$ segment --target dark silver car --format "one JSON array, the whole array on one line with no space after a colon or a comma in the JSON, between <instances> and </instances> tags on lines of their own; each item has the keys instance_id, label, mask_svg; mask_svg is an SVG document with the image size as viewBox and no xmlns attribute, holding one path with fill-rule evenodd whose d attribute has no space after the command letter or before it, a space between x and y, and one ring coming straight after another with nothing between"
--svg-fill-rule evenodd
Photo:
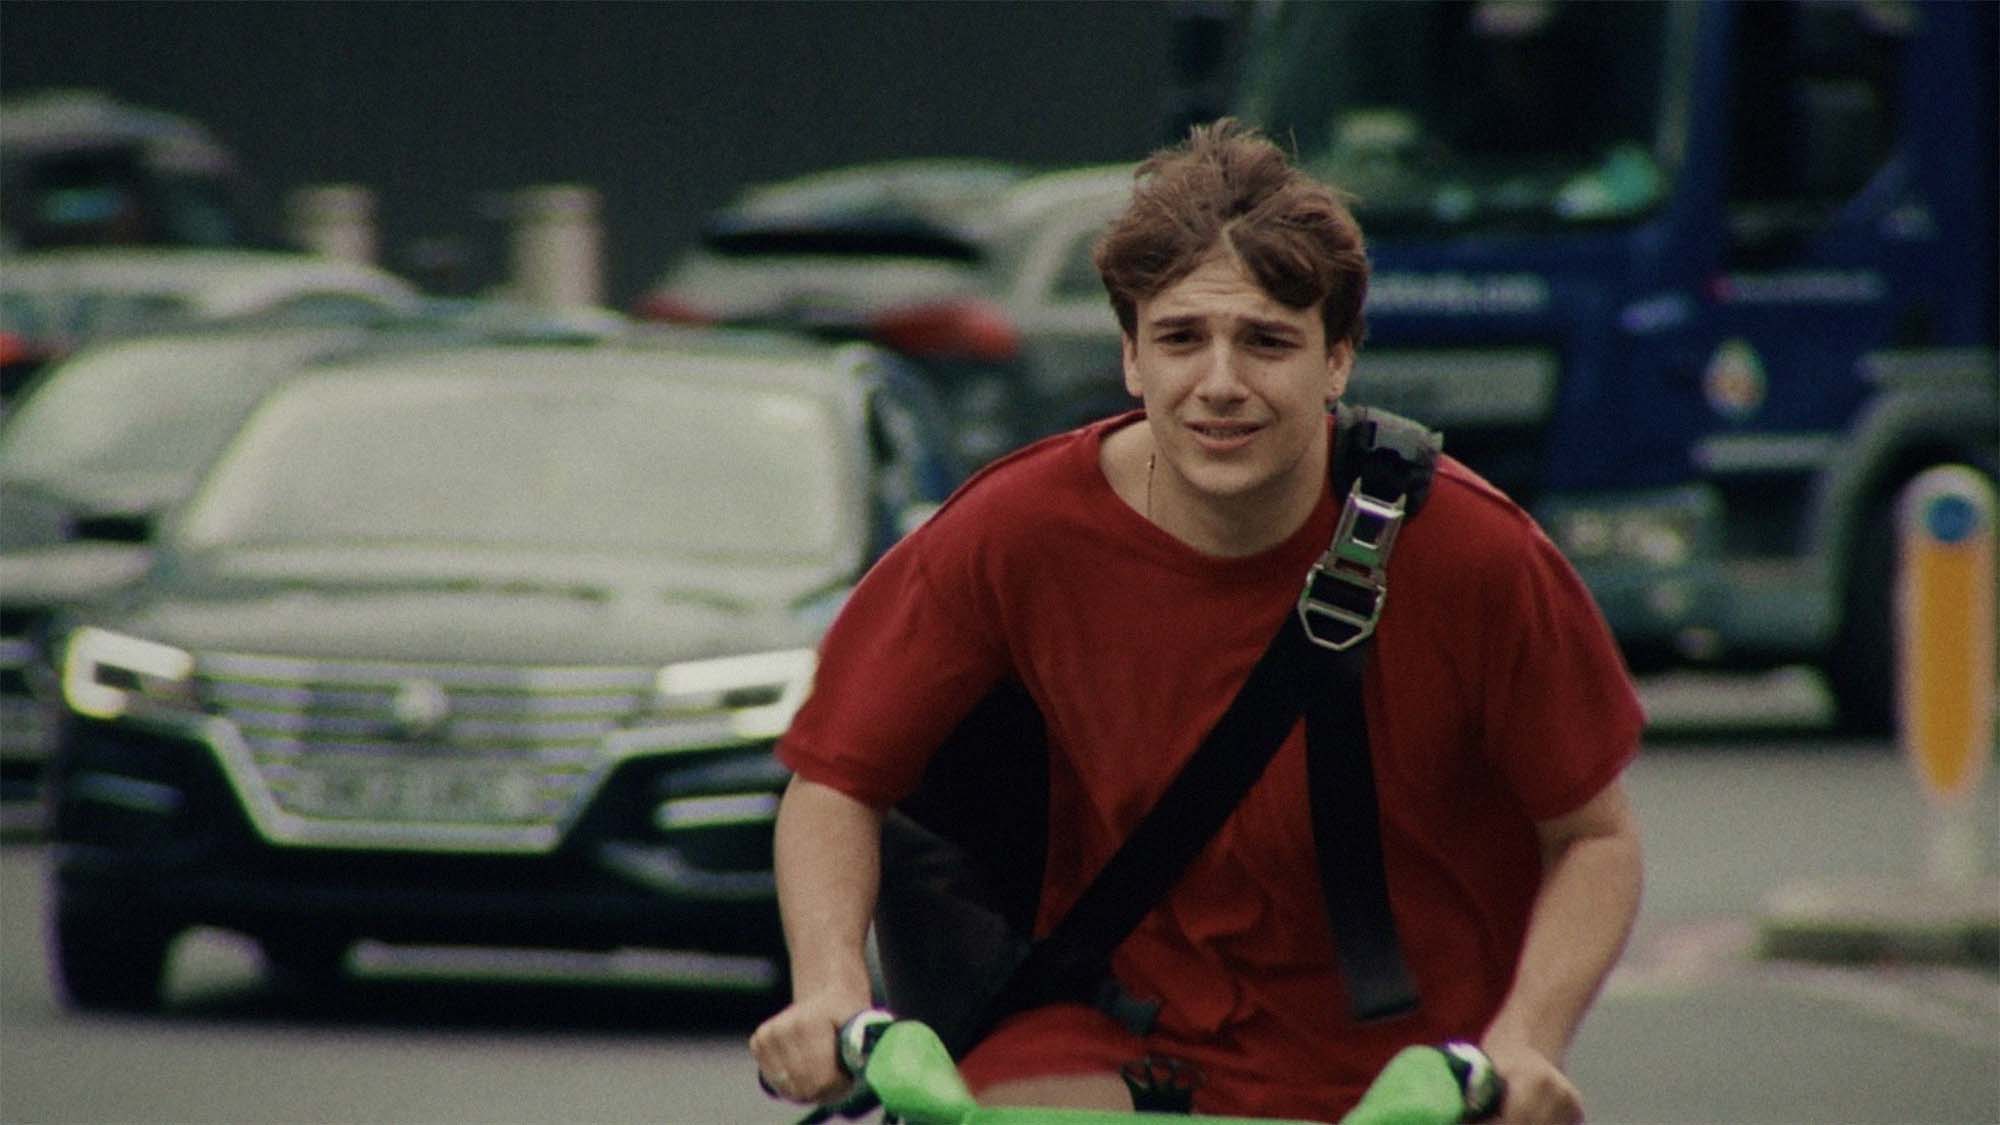
<instances>
[{"instance_id":1,"label":"dark silver car","mask_svg":"<svg viewBox=\"0 0 2000 1125\"><path fill-rule=\"evenodd\" d=\"M230 927L256 937L274 967L302 980L332 978L356 941L600 949L663 948L782 958L770 869L770 822L786 775L768 751L810 686L818 638L861 571L955 484L935 409L896 361L865 347L673 334L612 342L447 348L338 364L286 384L264 403L160 536L157 564L129 599L66 635L64 735L52 769L56 964L66 997L84 1007L144 1008L157 1004L170 943L192 926Z\"/></svg>"},{"instance_id":2,"label":"dark silver car","mask_svg":"<svg viewBox=\"0 0 2000 1125\"><path fill-rule=\"evenodd\" d=\"M263 394L312 360L365 348L372 332L358 327L247 326L137 338L90 348L48 371L0 431L0 681L0 823L10 832L37 832L41 823L40 777L54 739L60 697L47 651L50 630L63 610L103 599L138 579L146 567L154 521L191 492L199 476Z\"/></svg>"},{"instance_id":3,"label":"dark silver car","mask_svg":"<svg viewBox=\"0 0 2000 1125\"><path fill-rule=\"evenodd\" d=\"M40 824L39 778L53 738L58 693L46 650L49 631L63 611L108 597L143 574L156 521L192 492L201 474L265 393L305 368L365 354L499 337L550 339L605 336L623 329L491 302L428 302L416 313L364 325L301 325L282 317L253 316L211 326L95 344L45 373L0 430L0 654L0 826L11 832L34 832Z\"/></svg>"}]
</instances>

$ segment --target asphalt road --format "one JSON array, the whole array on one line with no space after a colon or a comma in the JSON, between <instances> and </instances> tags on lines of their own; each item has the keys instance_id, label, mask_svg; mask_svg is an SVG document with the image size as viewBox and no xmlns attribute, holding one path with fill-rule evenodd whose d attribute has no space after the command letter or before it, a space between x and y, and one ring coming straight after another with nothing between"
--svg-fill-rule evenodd
<instances>
[{"instance_id":1,"label":"asphalt road","mask_svg":"<svg viewBox=\"0 0 2000 1125\"><path fill-rule=\"evenodd\" d=\"M1904 1124L2000 1122L2000 975L1978 968L1910 965L1841 966L1757 960L1752 950L1767 901L1783 888L1852 876L1915 877L1929 832L1925 806L1903 765L1882 746L1832 742L1813 729L1823 703L1812 684L1784 678L1648 685L1657 732L1629 779L1648 837L1646 912L1628 954L1593 1013L1571 1060L1597 1123ZM155 1018L80 1017L60 1010L48 983L40 938L43 849L20 842L0 850L0 1122L15 1123L565 1122L780 1123L796 1117L757 1094L741 1040L760 1012L758 1002L673 987L664 961L425 959L367 950L354 985L331 999L288 998L265 987L248 947L221 934L198 933L175 956L168 1012ZM2000 802L1990 781L1976 811L1992 871ZM1707 733L1675 721L1681 713L1705 716Z\"/></svg>"}]
</instances>

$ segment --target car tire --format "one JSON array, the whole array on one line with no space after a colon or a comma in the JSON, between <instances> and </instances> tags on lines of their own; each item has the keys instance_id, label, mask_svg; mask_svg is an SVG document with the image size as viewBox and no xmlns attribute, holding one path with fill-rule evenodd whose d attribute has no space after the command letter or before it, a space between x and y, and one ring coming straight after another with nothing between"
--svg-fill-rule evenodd
<instances>
[{"instance_id":1,"label":"car tire","mask_svg":"<svg viewBox=\"0 0 2000 1125\"><path fill-rule=\"evenodd\" d=\"M179 931L166 925L120 913L58 908L53 942L55 969L62 993L70 1007L86 1011L147 1012L158 1010L162 1003L167 959Z\"/></svg>"},{"instance_id":2,"label":"car tire","mask_svg":"<svg viewBox=\"0 0 2000 1125\"><path fill-rule=\"evenodd\" d=\"M281 992L298 995L321 995L335 990L344 980L350 942L343 938L292 935L283 937L267 936L257 940L268 980Z\"/></svg>"}]
</instances>

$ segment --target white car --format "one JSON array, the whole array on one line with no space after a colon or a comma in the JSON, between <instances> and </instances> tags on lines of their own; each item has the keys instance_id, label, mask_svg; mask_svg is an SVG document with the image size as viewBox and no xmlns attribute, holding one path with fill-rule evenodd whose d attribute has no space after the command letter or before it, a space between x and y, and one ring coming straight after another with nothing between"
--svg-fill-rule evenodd
<instances>
[{"instance_id":1,"label":"white car","mask_svg":"<svg viewBox=\"0 0 2000 1125\"><path fill-rule=\"evenodd\" d=\"M975 466L1025 440L1127 405L1118 370L1118 330L1089 255L1096 236L1130 195L1130 165L1104 165L1035 173L1009 165L971 159L932 159L844 167L751 189L709 219L701 239L634 305L635 316L651 320L784 326L836 338L866 338L917 361L949 407L962 460Z\"/></svg>"},{"instance_id":2,"label":"white car","mask_svg":"<svg viewBox=\"0 0 2000 1125\"><path fill-rule=\"evenodd\" d=\"M1120 331L1091 255L1096 239L1129 199L1134 177L1131 164L1106 164L1052 171L1017 182L999 201L989 229L989 267L994 296L1015 327L1033 401L1039 403L1029 436L1055 431L1135 404L1123 388L1119 351Z\"/></svg>"},{"instance_id":3,"label":"white car","mask_svg":"<svg viewBox=\"0 0 2000 1125\"><path fill-rule=\"evenodd\" d=\"M0 150L0 245L11 251L41 250L58 246L126 244L200 246L247 245L255 240L258 229L249 178L239 157L197 120L155 108L122 102L99 90L56 89L0 98L0 122L4 122L5 144Z\"/></svg>"},{"instance_id":4,"label":"white car","mask_svg":"<svg viewBox=\"0 0 2000 1125\"><path fill-rule=\"evenodd\" d=\"M301 320L352 321L417 310L422 300L414 285L372 265L295 252L240 249L122 247L114 248L67 248L0 257L0 328L42 341L64 341L72 346L101 334L280 311L296 312Z\"/></svg>"},{"instance_id":5,"label":"white car","mask_svg":"<svg viewBox=\"0 0 2000 1125\"><path fill-rule=\"evenodd\" d=\"M7 357L4 381L0 379L0 404L10 400L38 369L87 343L119 335L179 328L246 317L306 324L355 324L414 314L424 306L419 290L398 276L371 265L288 251L162 247L78 247L0 255L0 353Z\"/></svg>"},{"instance_id":6,"label":"white car","mask_svg":"<svg viewBox=\"0 0 2000 1125\"><path fill-rule=\"evenodd\" d=\"M802 327L842 335L866 335L871 317L903 306L977 296L986 288L979 271L987 227L1000 196L1026 173L1012 165L973 159L941 158L892 161L842 167L749 187L706 220L700 236L637 301L632 312L641 319L683 323Z\"/></svg>"}]
</instances>

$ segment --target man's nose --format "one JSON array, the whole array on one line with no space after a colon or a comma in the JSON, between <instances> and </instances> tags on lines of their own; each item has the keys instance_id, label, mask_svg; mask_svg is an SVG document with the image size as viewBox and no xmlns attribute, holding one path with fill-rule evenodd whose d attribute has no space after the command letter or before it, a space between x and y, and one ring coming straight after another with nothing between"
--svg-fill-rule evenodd
<instances>
[{"instance_id":1,"label":"man's nose","mask_svg":"<svg viewBox=\"0 0 2000 1125\"><path fill-rule=\"evenodd\" d=\"M1237 348L1227 341L1218 340L1203 354L1201 375L1196 387L1196 393L1206 399L1228 399L1241 398L1247 393L1240 370L1242 358Z\"/></svg>"}]
</instances>

